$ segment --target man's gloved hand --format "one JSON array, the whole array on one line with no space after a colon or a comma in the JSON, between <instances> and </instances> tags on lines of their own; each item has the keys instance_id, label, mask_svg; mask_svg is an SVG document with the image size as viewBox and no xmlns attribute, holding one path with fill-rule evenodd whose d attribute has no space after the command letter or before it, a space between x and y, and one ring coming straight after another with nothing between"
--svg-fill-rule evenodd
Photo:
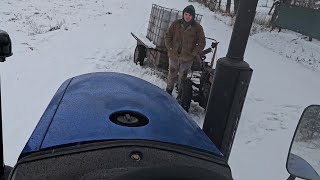
<instances>
[{"instance_id":1,"label":"man's gloved hand","mask_svg":"<svg viewBox=\"0 0 320 180\"><path fill-rule=\"evenodd\" d=\"M195 57L195 60L197 64L201 67L202 63L202 60L200 56L199 55Z\"/></svg>"},{"instance_id":2,"label":"man's gloved hand","mask_svg":"<svg viewBox=\"0 0 320 180\"><path fill-rule=\"evenodd\" d=\"M192 52L192 56L193 55L196 62L201 64L202 60L199 53L196 52Z\"/></svg>"},{"instance_id":3,"label":"man's gloved hand","mask_svg":"<svg viewBox=\"0 0 320 180\"><path fill-rule=\"evenodd\" d=\"M194 57L194 63L193 61L194 65L192 66L197 67L194 69L201 69L202 63L202 61L199 53L192 53L192 54Z\"/></svg>"}]
</instances>

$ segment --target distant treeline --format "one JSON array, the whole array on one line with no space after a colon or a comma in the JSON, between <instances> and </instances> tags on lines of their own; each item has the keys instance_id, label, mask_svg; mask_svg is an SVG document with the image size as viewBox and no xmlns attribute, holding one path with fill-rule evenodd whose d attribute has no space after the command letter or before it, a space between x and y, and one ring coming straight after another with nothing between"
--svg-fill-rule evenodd
<instances>
[{"instance_id":1,"label":"distant treeline","mask_svg":"<svg viewBox=\"0 0 320 180\"><path fill-rule=\"evenodd\" d=\"M291 4L289 5L293 5L309 8L316 9L320 9L320 0L284 0L284 3Z\"/></svg>"},{"instance_id":2,"label":"distant treeline","mask_svg":"<svg viewBox=\"0 0 320 180\"><path fill-rule=\"evenodd\" d=\"M236 14L240 1L240 0L196 0L188 0L191 1L195 1L202 4L206 6L211 10L213 11L216 10L225 12L231 14L232 10L233 10L233 13L232 14ZM320 9L320 0L273 0L274 3L278 2L285 3L292 5L298 6L315 9ZM231 6L233 3L233 8L231 11ZM266 1L266 7L268 1Z\"/></svg>"}]
</instances>

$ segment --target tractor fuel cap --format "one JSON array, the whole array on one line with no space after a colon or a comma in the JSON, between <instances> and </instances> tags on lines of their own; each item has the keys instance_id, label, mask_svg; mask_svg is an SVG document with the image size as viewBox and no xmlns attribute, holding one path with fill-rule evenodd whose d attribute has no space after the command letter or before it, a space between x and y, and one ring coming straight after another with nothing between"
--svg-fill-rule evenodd
<instances>
[{"instance_id":1,"label":"tractor fuel cap","mask_svg":"<svg viewBox=\"0 0 320 180\"><path fill-rule=\"evenodd\" d=\"M110 116L110 120L114 123L121 126L134 127L138 127L147 125L149 121L146 117L136 112L127 111L121 111L123 112L118 112L114 113Z\"/></svg>"}]
</instances>

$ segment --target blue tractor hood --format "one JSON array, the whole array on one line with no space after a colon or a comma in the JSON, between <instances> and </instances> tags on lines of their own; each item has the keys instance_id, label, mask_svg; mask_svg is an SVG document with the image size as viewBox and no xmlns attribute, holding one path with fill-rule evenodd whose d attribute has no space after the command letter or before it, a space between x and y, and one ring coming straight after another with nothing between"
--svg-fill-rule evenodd
<instances>
[{"instance_id":1,"label":"blue tractor hood","mask_svg":"<svg viewBox=\"0 0 320 180\"><path fill-rule=\"evenodd\" d=\"M152 84L138 78L132 76L119 73L103 72L82 75L66 80L57 91L40 120L20 155L19 159L34 152L91 143L93 142L123 140L140 140L167 143L185 147L212 154L216 156L223 156L217 148L200 128L180 106L173 97L169 96L165 91ZM134 112L141 115L147 119L148 123L142 126L136 127L130 127L118 125L110 120L111 115L120 112Z\"/></svg>"}]
</instances>

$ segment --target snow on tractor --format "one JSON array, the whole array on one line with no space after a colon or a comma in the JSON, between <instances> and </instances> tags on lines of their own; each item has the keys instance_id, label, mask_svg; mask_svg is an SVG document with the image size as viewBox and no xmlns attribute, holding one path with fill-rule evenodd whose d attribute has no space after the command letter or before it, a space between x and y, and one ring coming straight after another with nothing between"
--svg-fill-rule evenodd
<instances>
[{"instance_id":1,"label":"snow on tractor","mask_svg":"<svg viewBox=\"0 0 320 180\"><path fill-rule=\"evenodd\" d=\"M167 54L167 50L165 46L165 34L171 23L178 19L182 18L183 12L178 10L166 8L153 3L146 36L140 34L130 33L137 41L137 45L134 51L134 63L138 64L142 66L145 65L145 60L149 62L153 67L158 68L167 72L168 70L169 59ZM187 111L190 107L191 100L198 103L202 108L206 109L208 99L212 82L213 80L214 70L212 67L216 54L218 42L215 39L206 37L207 40L211 41L211 46L204 50L201 54L202 63L200 64L194 63L186 81L181 83L181 89L178 89L177 98L178 101ZM197 13L194 20L200 23L203 16ZM206 57L208 53L212 53L212 57L211 61L205 61Z\"/></svg>"}]
</instances>

